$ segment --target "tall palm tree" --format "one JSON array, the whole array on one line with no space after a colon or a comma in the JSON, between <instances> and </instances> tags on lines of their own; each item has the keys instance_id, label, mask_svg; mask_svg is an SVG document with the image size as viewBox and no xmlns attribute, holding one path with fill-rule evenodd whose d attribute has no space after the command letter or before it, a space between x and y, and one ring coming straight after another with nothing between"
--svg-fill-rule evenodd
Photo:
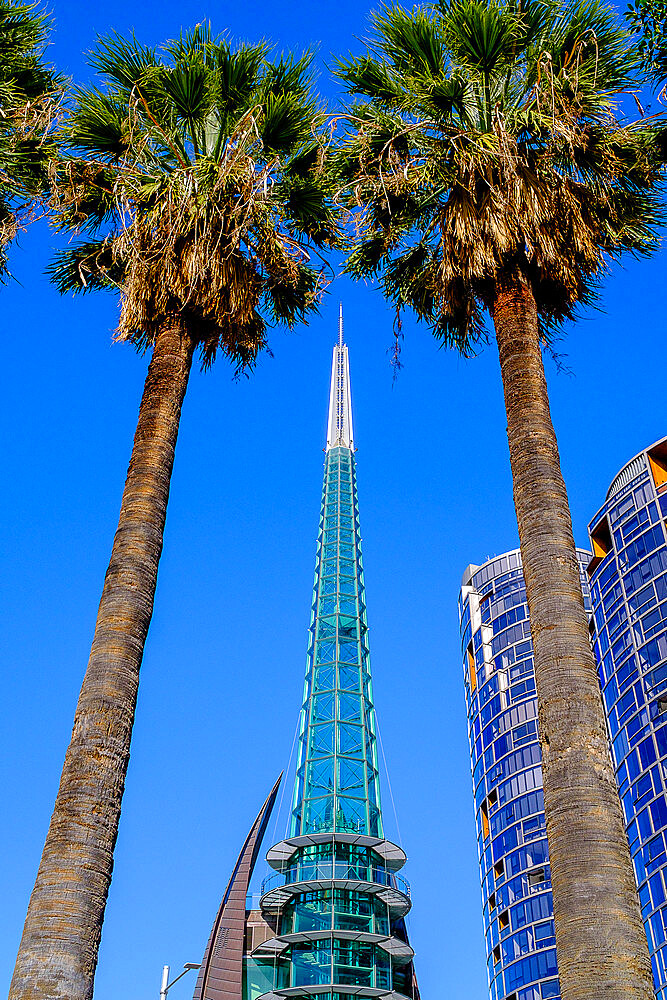
<instances>
[{"instance_id":1,"label":"tall palm tree","mask_svg":"<svg viewBox=\"0 0 667 1000\"><path fill-rule=\"evenodd\" d=\"M104 84L76 91L64 138L70 150L54 167L54 209L61 228L85 230L88 238L59 255L51 271L61 290L117 289L121 302L118 338L152 351L110 562L107 570L93 640L55 806L27 916L11 988L11 1000L89 1000L91 996L127 768L143 648L151 618L180 413L194 356L198 351L206 368L219 353L230 359L238 372L248 371L267 346L267 326L275 321L291 326L314 310L323 281L322 268L310 262L320 248L336 239L336 219L323 162L325 118L313 95L309 57L269 59L265 45L231 47L200 25L191 33L157 51L115 36L100 41L91 59Z\"/></svg>"},{"instance_id":2,"label":"tall palm tree","mask_svg":"<svg viewBox=\"0 0 667 1000\"><path fill-rule=\"evenodd\" d=\"M356 212L357 240L346 267L357 277L376 277L397 309L411 308L441 342L468 355L486 337L485 312L491 317L500 359L518 526L533 637L559 969L564 1000L648 1000L654 996L647 946L608 744L597 673L587 630L568 503L550 411L541 350L559 325L572 318L578 305L591 301L608 260L625 251L642 254L655 248L661 174L660 123L624 120L618 106L622 94L635 87L636 61L626 34L601 0L577 0L565 5L549 0L448 0L408 11L396 4L374 15L371 46L365 55L340 60L337 71L356 98L347 111L347 132L340 155L345 197Z\"/></svg>"},{"instance_id":3,"label":"tall palm tree","mask_svg":"<svg viewBox=\"0 0 667 1000\"><path fill-rule=\"evenodd\" d=\"M32 4L0 0L0 282L8 279L8 250L12 241L40 211L40 203L47 192L48 163L53 151L53 127L57 121L59 104L62 97L63 79L42 59L50 28L46 17Z\"/></svg>"}]
</instances>

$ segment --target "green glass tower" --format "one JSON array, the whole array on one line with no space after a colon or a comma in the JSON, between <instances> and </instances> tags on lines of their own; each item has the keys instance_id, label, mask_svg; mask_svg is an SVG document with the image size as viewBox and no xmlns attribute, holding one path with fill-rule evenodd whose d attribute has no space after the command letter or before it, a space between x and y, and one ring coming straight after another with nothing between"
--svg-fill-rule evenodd
<instances>
[{"instance_id":1,"label":"green glass tower","mask_svg":"<svg viewBox=\"0 0 667 1000\"><path fill-rule=\"evenodd\" d=\"M269 849L267 860L276 872L264 881L260 903L262 916L275 932L246 958L246 998L303 997L309 1000L347 1000L350 996L412 998L418 996L404 918L410 907L409 884L396 873L407 860L402 849L384 838L380 797L376 727L373 703L357 496L348 353L343 341L341 311L339 335L333 354L326 455L309 642L294 791L287 838Z\"/></svg>"}]
</instances>

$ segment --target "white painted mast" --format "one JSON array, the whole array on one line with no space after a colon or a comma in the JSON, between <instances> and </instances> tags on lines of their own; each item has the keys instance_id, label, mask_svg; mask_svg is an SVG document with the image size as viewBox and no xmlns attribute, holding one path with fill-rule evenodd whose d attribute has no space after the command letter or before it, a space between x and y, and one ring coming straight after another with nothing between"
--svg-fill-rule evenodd
<instances>
[{"instance_id":1,"label":"white painted mast","mask_svg":"<svg viewBox=\"0 0 667 1000\"><path fill-rule=\"evenodd\" d=\"M327 438L327 451L333 447L344 447L354 450L348 351L347 346L343 342L343 306L340 302L339 313L339 319L338 342L333 350L333 355L329 407L329 412Z\"/></svg>"}]
</instances>

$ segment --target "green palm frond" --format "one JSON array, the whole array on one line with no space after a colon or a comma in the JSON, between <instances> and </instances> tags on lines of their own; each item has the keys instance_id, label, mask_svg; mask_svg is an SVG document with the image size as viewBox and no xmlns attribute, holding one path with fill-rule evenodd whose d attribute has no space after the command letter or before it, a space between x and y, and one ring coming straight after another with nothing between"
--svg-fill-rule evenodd
<instances>
[{"instance_id":1,"label":"green palm frond","mask_svg":"<svg viewBox=\"0 0 667 1000\"><path fill-rule=\"evenodd\" d=\"M90 55L89 64L101 76L105 78L112 90L127 95L134 89L136 85L144 80L148 70L158 66L157 54L154 48L147 47L138 42L133 35L129 40L115 32L98 40Z\"/></svg>"},{"instance_id":2,"label":"green palm frond","mask_svg":"<svg viewBox=\"0 0 667 1000\"><path fill-rule=\"evenodd\" d=\"M107 240L81 242L76 246L57 253L46 269L46 273L61 293L82 293L103 289L117 289L123 277L123 270L114 262L111 246Z\"/></svg>"},{"instance_id":3,"label":"green palm frond","mask_svg":"<svg viewBox=\"0 0 667 1000\"><path fill-rule=\"evenodd\" d=\"M87 152L107 154L117 158L127 152L129 141L129 118L126 106L116 97L94 90L84 91L77 88L74 92L75 108L70 120L69 139L75 147Z\"/></svg>"},{"instance_id":4,"label":"green palm frond","mask_svg":"<svg viewBox=\"0 0 667 1000\"><path fill-rule=\"evenodd\" d=\"M294 96L306 101L312 100L312 66L315 52L308 50L296 59L293 55L283 55L273 63L269 62L265 63L262 90L267 95L293 94Z\"/></svg>"},{"instance_id":5,"label":"green palm frond","mask_svg":"<svg viewBox=\"0 0 667 1000\"><path fill-rule=\"evenodd\" d=\"M167 96L171 99L177 119L181 119L189 123L200 120L210 106L207 90L207 74L204 66L195 65L186 67L177 66L163 74L162 85Z\"/></svg>"},{"instance_id":6,"label":"green palm frond","mask_svg":"<svg viewBox=\"0 0 667 1000\"><path fill-rule=\"evenodd\" d=\"M19 232L24 231L30 222L46 212L45 197L48 191L48 166L54 151L55 134L65 82L63 78L44 62L44 50L48 40L49 22L35 4L0 0L0 283L8 278L8 248Z\"/></svg>"},{"instance_id":7,"label":"green palm frond","mask_svg":"<svg viewBox=\"0 0 667 1000\"><path fill-rule=\"evenodd\" d=\"M228 116L238 116L251 107L250 102L256 89L257 83L267 56L267 48L265 44L253 45L244 45L233 51L225 41L221 41L213 51L215 62L215 70L213 81L216 88L214 103L222 120L226 120Z\"/></svg>"},{"instance_id":8,"label":"green palm frond","mask_svg":"<svg viewBox=\"0 0 667 1000\"><path fill-rule=\"evenodd\" d=\"M440 76L444 69L445 53L442 35L437 29L427 11L416 7L409 11L399 7L384 7L382 12L372 16L372 23L378 39L378 49L394 66L399 73L405 73L417 76L424 75L435 78Z\"/></svg>"},{"instance_id":9,"label":"green palm frond","mask_svg":"<svg viewBox=\"0 0 667 1000\"><path fill-rule=\"evenodd\" d=\"M490 74L504 69L515 56L517 37L521 30L521 17L519 12L511 6L505 6L495 3L487 4L477 0L463 0L450 4L443 19L443 40L452 57L453 63L481 74Z\"/></svg>"},{"instance_id":10,"label":"green palm frond","mask_svg":"<svg viewBox=\"0 0 667 1000\"><path fill-rule=\"evenodd\" d=\"M369 56L363 56L359 58L339 59L336 63L337 75L346 82L350 93L372 98L384 104L391 104L403 97L403 90L390 71L387 65Z\"/></svg>"}]
</instances>

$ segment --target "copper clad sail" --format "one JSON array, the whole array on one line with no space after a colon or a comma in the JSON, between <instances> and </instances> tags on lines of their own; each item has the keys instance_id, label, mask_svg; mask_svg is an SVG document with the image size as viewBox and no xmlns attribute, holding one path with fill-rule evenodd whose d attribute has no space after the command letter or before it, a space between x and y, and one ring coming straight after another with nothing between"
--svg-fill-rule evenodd
<instances>
[{"instance_id":1,"label":"copper clad sail","mask_svg":"<svg viewBox=\"0 0 667 1000\"><path fill-rule=\"evenodd\" d=\"M274 807L279 786L282 778L281 774L263 805L243 845L214 922L198 976L193 1000L242 1000L242 978L246 908L246 899L253 871L269 819Z\"/></svg>"}]
</instances>

